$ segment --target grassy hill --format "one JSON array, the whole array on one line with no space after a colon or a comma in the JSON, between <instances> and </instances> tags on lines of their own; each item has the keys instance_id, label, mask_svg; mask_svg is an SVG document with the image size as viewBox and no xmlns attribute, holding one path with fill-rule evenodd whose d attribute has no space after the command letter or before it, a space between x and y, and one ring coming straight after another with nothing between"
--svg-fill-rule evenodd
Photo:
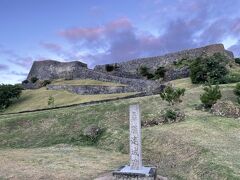
<instances>
[{"instance_id":1,"label":"grassy hill","mask_svg":"<svg viewBox=\"0 0 240 180\"><path fill-rule=\"evenodd\" d=\"M128 163L128 150L129 146L128 135L128 108L131 103L140 103L142 111L142 119L146 121L157 118L161 115L161 111L168 106L158 95L117 101L82 107L75 107L14 115L0 115L0 180L11 177L14 179L39 178L52 179L56 178L61 179L93 179L102 173L110 171L120 166ZM184 96L183 101L179 106L186 114L186 120L180 123L161 125L150 127L145 127L142 129L143 157L144 164L157 166L159 175L166 176L171 179L240 179L240 123L239 119L219 117L205 111L195 110L195 106L200 104L199 96L202 92L202 86L191 85L189 79L174 80L173 82L176 86L187 87L186 95ZM96 142L89 141L82 136L83 129L91 124L96 124L103 128L104 132ZM235 101L236 98L232 91L235 84L221 85L223 95L223 99L231 100Z\"/></svg>"},{"instance_id":2,"label":"grassy hill","mask_svg":"<svg viewBox=\"0 0 240 180\"><path fill-rule=\"evenodd\" d=\"M88 95L79 95L71 93L67 91L48 90L44 87L39 89L33 90L24 90L22 93L21 97L7 109L3 112L6 113L10 113L24 111L29 110L33 110L45 108L48 108L48 100L49 96L50 96L54 97L55 101L55 105L56 107L82 103L87 102L103 100L118 98L124 97L132 95L137 93L128 93L110 94ZM61 80L56 80L52 82L52 84L57 85L90 85L111 86L124 86L126 85L114 83L98 81L94 80L87 79L83 80L65 80L59 79Z\"/></svg>"}]
</instances>

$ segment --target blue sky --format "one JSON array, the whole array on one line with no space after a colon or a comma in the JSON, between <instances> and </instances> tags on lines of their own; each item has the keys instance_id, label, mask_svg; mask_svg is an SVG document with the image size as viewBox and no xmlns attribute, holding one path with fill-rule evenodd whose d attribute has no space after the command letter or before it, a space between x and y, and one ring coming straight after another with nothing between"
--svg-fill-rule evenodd
<instances>
[{"instance_id":1,"label":"blue sky","mask_svg":"<svg viewBox=\"0 0 240 180\"><path fill-rule=\"evenodd\" d=\"M240 56L240 0L173 0L169 1L163 0L124 0L120 1L104 0L0 0L0 83L18 83L25 79L31 67L33 61L52 59L63 61L79 60L88 63L91 68L98 64L102 64L127 60L134 58L161 55L165 53L202 46L214 43L223 43L227 49L233 51L236 57Z\"/></svg>"}]
</instances>

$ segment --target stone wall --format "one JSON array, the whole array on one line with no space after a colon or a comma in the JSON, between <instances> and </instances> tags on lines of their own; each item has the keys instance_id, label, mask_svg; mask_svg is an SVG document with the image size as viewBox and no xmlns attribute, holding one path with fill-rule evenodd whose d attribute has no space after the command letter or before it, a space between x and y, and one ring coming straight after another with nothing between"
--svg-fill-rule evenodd
<instances>
[{"instance_id":1,"label":"stone wall","mask_svg":"<svg viewBox=\"0 0 240 180\"><path fill-rule=\"evenodd\" d=\"M121 93L134 92L136 91L128 86L106 86L88 85L80 85L82 86L74 85L48 85L47 88L49 90L65 90L70 92L73 93L84 95L102 94L112 94Z\"/></svg>"},{"instance_id":2,"label":"stone wall","mask_svg":"<svg viewBox=\"0 0 240 180\"><path fill-rule=\"evenodd\" d=\"M52 60L46 60L44 61L36 61L34 62L30 71L27 78L29 80L33 77L37 77L37 78L42 80L51 79L58 79L62 78L71 79L74 77L74 72L83 69L87 69L87 64L77 61L67 62L60 62Z\"/></svg>"},{"instance_id":3,"label":"stone wall","mask_svg":"<svg viewBox=\"0 0 240 180\"><path fill-rule=\"evenodd\" d=\"M228 57L229 59L233 59L234 57L232 52L225 50L223 45L221 44L213 44L215 45L211 45L199 48L180 51L175 53L171 53L161 56L151 57L145 58L141 58L124 62L111 64L111 65L119 67L117 69L112 72L110 72L112 74L116 73L121 74L122 77L129 77L132 75L137 75L139 76L138 70L141 66L145 66L153 70L154 70L161 66L167 67L168 65L173 64L173 63L183 59L194 59L200 56L205 55L209 56L214 54L215 53L222 53ZM105 70L106 65L98 65L93 69L100 72L110 73ZM171 72L167 73L169 74L174 71L172 70L174 69L170 69ZM180 73L185 74L185 72L179 71ZM175 74L177 73L176 71Z\"/></svg>"}]
</instances>

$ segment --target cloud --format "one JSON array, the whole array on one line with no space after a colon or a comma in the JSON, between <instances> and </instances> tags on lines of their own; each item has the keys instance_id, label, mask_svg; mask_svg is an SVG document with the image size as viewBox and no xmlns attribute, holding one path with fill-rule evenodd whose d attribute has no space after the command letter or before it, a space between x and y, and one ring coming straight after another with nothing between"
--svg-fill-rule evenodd
<instances>
[{"instance_id":1,"label":"cloud","mask_svg":"<svg viewBox=\"0 0 240 180\"><path fill-rule=\"evenodd\" d=\"M9 67L8 66L4 64L0 64L0 71L5 71L9 69Z\"/></svg>"},{"instance_id":2,"label":"cloud","mask_svg":"<svg viewBox=\"0 0 240 180\"><path fill-rule=\"evenodd\" d=\"M19 72L15 71L11 71L10 74L20 76L24 76L25 78L28 74L29 73Z\"/></svg>"},{"instance_id":3,"label":"cloud","mask_svg":"<svg viewBox=\"0 0 240 180\"><path fill-rule=\"evenodd\" d=\"M214 43L220 43L229 37L237 39L240 34L240 14L238 13L238 4L240 7L240 1L234 0L230 1L220 0L209 1L207 0L195 1L181 0L173 1L157 0L153 1L145 0L143 5L145 10L142 14L144 18L143 22L145 26L153 27L157 33L153 33L150 27L147 31L142 27L136 26L133 21L126 17L119 18L99 26L85 27L79 27L69 28L58 31L58 35L66 40L69 44L71 48L62 50L56 46L44 47L50 51L54 51L66 59L74 59L83 60L92 66L99 64L122 61L142 57L155 56L186 49L198 47ZM237 55L237 44L230 49Z\"/></svg>"},{"instance_id":4,"label":"cloud","mask_svg":"<svg viewBox=\"0 0 240 180\"><path fill-rule=\"evenodd\" d=\"M62 51L63 49L61 45L54 43L45 42L41 42L40 45L41 46L46 49L50 51L55 52L57 53Z\"/></svg>"}]
</instances>

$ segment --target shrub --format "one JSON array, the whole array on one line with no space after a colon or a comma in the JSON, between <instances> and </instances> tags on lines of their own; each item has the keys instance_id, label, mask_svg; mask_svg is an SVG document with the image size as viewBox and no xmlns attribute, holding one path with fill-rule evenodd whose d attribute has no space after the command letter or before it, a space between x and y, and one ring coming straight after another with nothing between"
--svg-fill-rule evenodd
<instances>
[{"instance_id":1,"label":"shrub","mask_svg":"<svg viewBox=\"0 0 240 180\"><path fill-rule=\"evenodd\" d=\"M167 123L178 122L183 121L185 117L185 114L179 110L175 109L169 109L165 110L165 111L163 115L164 122L166 123L169 122Z\"/></svg>"},{"instance_id":2,"label":"shrub","mask_svg":"<svg viewBox=\"0 0 240 180\"><path fill-rule=\"evenodd\" d=\"M213 56L207 57L200 57L195 59L190 66L190 75L192 82L192 83L196 84L203 83L207 82L209 79L211 80L213 84L221 83L224 81L224 77L228 74L228 71L226 67L227 61L225 56L219 53L215 53Z\"/></svg>"},{"instance_id":3,"label":"shrub","mask_svg":"<svg viewBox=\"0 0 240 180\"><path fill-rule=\"evenodd\" d=\"M154 74L154 77L155 79L164 78L165 74L166 71L164 67L161 67L157 68L157 69Z\"/></svg>"},{"instance_id":4,"label":"shrub","mask_svg":"<svg viewBox=\"0 0 240 180\"><path fill-rule=\"evenodd\" d=\"M32 83L36 83L38 80L38 78L36 77L32 77L31 80Z\"/></svg>"},{"instance_id":5,"label":"shrub","mask_svg":"<svg viewBox=\"0 0 240 180\"><path fill-rule=\"evenodd\" d=\"M139 70L140 74L145 77L146 76L150 73L148 72L149 70L150 69L145 66L141 66Z\"/></svg>"},{"instance_id":6,"label":"shrub","mask_svg":"<svg viewBox=\"0 0 240 180\"><path fill-rule=\"evenodd\" d=\"M200 95L200 99L203 104L204 104L205 108L211 108L213 104L215 104L219 98L220 99L222 97L220 89L218 85L214 86L212 86L209 82L208 86L204 87L205 88L202 90L206 91L204 93Z\"/></svg>"},{"instance_id":7,"label":"shrub","mask_svg":"<svg viewBox=\"0 0 240 180\"><path fill-rule=\"evenodd\" d=\"M226 75L223 79L223 83L235 83L240 82L240 73L236 73L230 72L230 73Z\"/></svg>"},{"instance_id":8,"label":"shrub","mask_svg":"<svg viewBox=\"0 0 240 180\"><path fill-rule=\"evenodd\" d=\"M28 84L29 82L27 79L23 81L22 80L22 84Z\"/></svg>"},{"instance_id":9,"label":"shrub","mask_svg":"<svg viewBox=\"0 0 240 180\"><path fill-rule=\"evenodd\" d=\"M235 58L235 63L240 64L240 58Z\"/></svg>"},{"instance_id":10,"label":"shrub","mask_svg":"<svg viewBox=\"0 0 240 180\"><path fill-rule=\"evenodd\" d=\"M20 96L23 89L22 86L18 85L6 85L2 84L1 86L0 84L0 108L1 110L6 108L11 104L14 99L18 99Z\"/></svg>"},{"instance_id":11,"label":"shrub","mask_svg":"<svg viewBox=\"0 0 240 180\"><path fill-rule=\"evenodd\" d=\"M51 81L49 80L44 80L42 83L42 87L47 86L45 85L51 84Z\"/></svg>"},{"instance_id":12,"label":"shrub","mask_svg":"<svg viewBox=\"0 0 240 180\"><path fill-rule=\"evenodd\" d=\"M108 72L112 72L114 70L114 66L110 64L108 64L105 66L105 70Z\"/></svg>"},{"instance_id":13,"label":"shrub","mask_svg":"<svg viewBox=\"0 0 240 180\"><path fill-rule=\"evenodd\" d=\"M48 101L48 106L54 107L55 104L55 100L53 96L49 96Z\"/></svg>"},{"instance_id":14,"label":"shrub","mask_svg":"<svg viewBox=\"0 0 240 180\"><path fill-rule=\"evenodd\" d=\"M175 88L174 90L174 88L170 86L166 86L164 89L164 91L160 93L160 97L164 100L166 101L171 105L172 105L177 102L181 102L181 96L184 96L185 90L184 88Z\"/></svg>"},{"instance_id":15,"label":"shrub","mask_svg":"<svg viewBox=\"0 0 240 180\"><path fill-rule=\"evenodd\" d=\"M181 68L187 66L188 66L192 63L191 62L189 59L183 58L182 59L178 61L174 61L173 63L177 68Z\"/></svg>"},{"instance_id":16,"label":"shrub","mask_svg":"<svg viewBox=\"0 0 240 180\"><path fill-rule=\"evenodd\" d=\"M234 94L238 96L239 98L240 96L240 83L237 83L234 90Z\"/></svg>"}]
</instances>

